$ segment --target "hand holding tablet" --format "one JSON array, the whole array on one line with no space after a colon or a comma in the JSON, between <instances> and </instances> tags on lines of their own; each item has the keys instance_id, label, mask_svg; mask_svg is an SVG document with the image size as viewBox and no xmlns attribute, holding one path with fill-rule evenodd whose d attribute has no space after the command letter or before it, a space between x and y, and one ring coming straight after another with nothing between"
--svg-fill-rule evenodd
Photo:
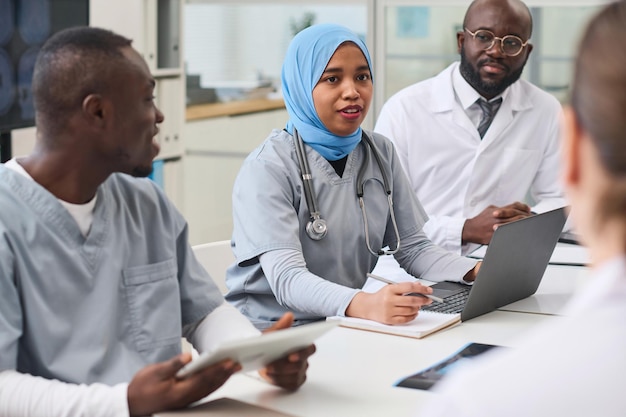
<instances>
[{"instance_id":1,"label":"hand holding tablet","mask_svg":"<svg viewBox=\"0 0 626 417\"><path fill-rule=\"evenodd\" d=\"M243 372L259 369L291 352L302 349L310 345L320 336L337 325L337 323L324 321L272 332L253 337L226 342L219 346L215 350L201 354L198 358L192 361L179 370L176 376L182 378L224 359L229 358L241 364Z\"/></svg>"}]
</instances>

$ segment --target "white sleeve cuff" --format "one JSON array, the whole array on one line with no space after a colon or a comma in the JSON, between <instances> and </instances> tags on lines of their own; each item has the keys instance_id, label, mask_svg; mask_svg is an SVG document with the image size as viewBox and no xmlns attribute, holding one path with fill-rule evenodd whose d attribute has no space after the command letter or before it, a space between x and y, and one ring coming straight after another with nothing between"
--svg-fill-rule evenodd
<instances>
[{"instance_id":1,"label":"white sleeve cuff","mask_svg":"<svg viewBox=\"0 0 626 417\"><path fill-rule=\"evenodd\" d=\"M211 351L218 345L225 341L245 338L260 335L260 331L253 326L251 322L234 307L225 301L224 303L214 310L204 318L196 328L190 341L193 346L200 352Z\"/></svg>"},{"instance_id":2,"label":"white sleeve cuff","mask_svg":"<svg viewBox=\"0 0 626 417\"><path fill-rule=\"evenodd\" d=\"M53 417L57 416L94 417L129 417L127 395L127 382L112 386L96 383L89 385L80 385L42 378L10 370L0 372L0 416L23 417Z\"/></svg>"},{"instance_id":3,"label":"white sleeve cuff","mask_svg":"<svg viewBox=\"0 0 626 417\"><path fill-rule=\"evenodd\" d=\"M448 251L458 254L461 254L462 246L461 248L463 226L465 222L464 218L451 217L445 216L439 216L435 217L430 217L427 223L424 225L423 230L432 242Z\"/></svg>"},{"instance_id":4,"label":"white sleeve cuff","mask_svg":"<svg viewBox=\"0 0 626 417\"><path fill-rule=\"evenodd\" d=\"M450 218L446 226L446 240L444 248L457 254L462 254L462 235L463 229L466 219L464 218L458 218Z\"/></svg>"}]
</instances>

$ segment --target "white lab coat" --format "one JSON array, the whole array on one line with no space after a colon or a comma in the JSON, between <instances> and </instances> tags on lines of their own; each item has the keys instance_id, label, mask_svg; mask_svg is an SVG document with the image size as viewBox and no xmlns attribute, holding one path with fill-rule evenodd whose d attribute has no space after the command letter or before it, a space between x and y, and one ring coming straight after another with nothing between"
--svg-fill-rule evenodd
<instances>
[{"instance_id":1,"label":"white lab coat","mask_svg":"<svg viewBox=\"0 0 626 417\"><path fill-rule=\"evenodd\" d=\"M424 230L435 243L457 253L468 253L475 245L461 247L461 234L465 220L475 216L490 204L501 206L517 201L536 202L532 211L542 212L566 205L559 180L560 104L554 97L523 80L517 81L503 93L503 103L482 141L475 126L464 110L480 96L462 78L458 70L458 63L454 63L435 77L405 88L390 98L381 111L374 130L389 137L395 144L401 163L408 175L412 188L422 203L430 219ZM461 100L453 87L453 76L459 77L465 85Z\"/></svg>"}]
</instances>

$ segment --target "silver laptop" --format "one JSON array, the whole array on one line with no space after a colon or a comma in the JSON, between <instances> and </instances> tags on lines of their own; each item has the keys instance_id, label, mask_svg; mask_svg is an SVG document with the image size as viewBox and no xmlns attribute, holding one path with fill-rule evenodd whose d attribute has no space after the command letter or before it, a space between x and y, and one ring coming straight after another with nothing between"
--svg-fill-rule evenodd
<instances>
[{"instance_id":1,"label":"silver laptop","mask_svg":"<svg viewBox=\"0 0 626 417\"><path fill-rule=\"evenodd\" d=\"M444 299L444 303L433 303L422 310L437 311L454 314L460 313L462 322L471 319L532 295L536 292L563 228L566 218L565 208L560 208L555 210L539 214L523 219L499 226L494 233L485 255L479 272L473 285L469 286L451 282L441 282L433 285L434 294Z\"/></svg>"}]
</instances>

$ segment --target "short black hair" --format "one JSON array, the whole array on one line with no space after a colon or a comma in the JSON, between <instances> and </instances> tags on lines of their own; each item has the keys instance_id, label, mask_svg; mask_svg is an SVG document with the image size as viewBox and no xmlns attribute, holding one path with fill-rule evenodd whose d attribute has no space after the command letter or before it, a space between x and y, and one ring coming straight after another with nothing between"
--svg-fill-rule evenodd
<instances>
[{"instance_id":1,"label":"short black hair","mask_svg":"<svg viewBox=\"0 0 626 417\"><path fill-rule=\"evenodd\" d=\"M87 95L104 91L109 88L111 71L125 59L121 49L130 46L132 41L111 31L99 28L82 26L69 28L58 32L48 39L40 50L35 64L32 83L32 89L37 125L55 133L61 131L70 114L80 108L83 100Z\"/></svg>"}]
</instances>

